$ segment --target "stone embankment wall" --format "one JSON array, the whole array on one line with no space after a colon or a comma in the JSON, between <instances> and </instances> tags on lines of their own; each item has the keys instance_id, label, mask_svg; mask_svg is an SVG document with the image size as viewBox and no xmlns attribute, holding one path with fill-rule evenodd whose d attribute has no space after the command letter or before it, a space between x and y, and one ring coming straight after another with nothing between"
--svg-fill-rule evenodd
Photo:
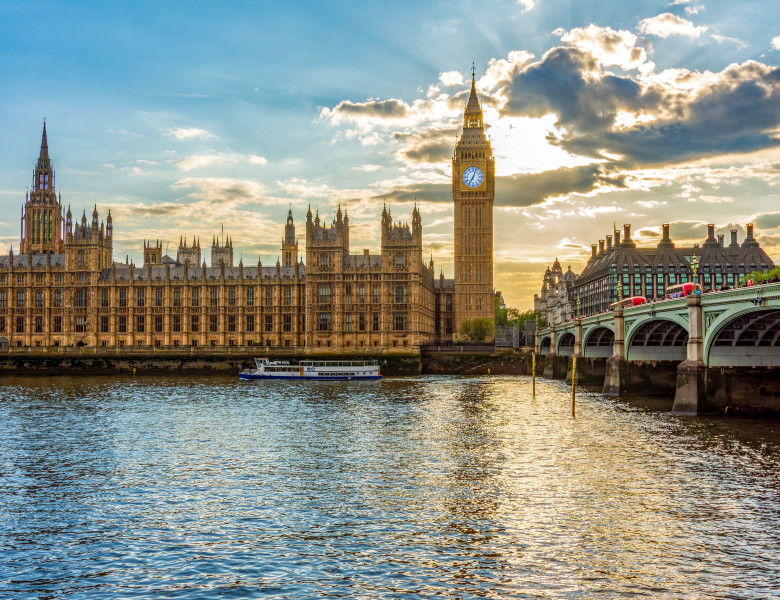
<instances>
[{"instance_id":1,"label":"stone embankment wall","mask_svg":"<svg viewBox=\"0 0 780 600\"><path fill-rule=\"evenodd\" d=\"M262 355L275 355L266 349L242 350L221 350L212 352L207 350L179 351L137 351L133 349L104 351L94 349L74 350L66 352L47 352L18 350L0 355L0 375L5 374L21 375L106 374L121 372L150 373L173 372L212 372L237 373L241 367L253 365L256 357ZM420 354L408 354L341 356L330 354L285 354L279 357L284 360L377 360L381 363L388 362L381 370L384 375L419 375L422 371Z\"/></svg>"},{"instance_id":2,"label":"stone embankment wall","mask_svg":"<svg viewBox=\"0 0 780 600\"><path fill-rule=\"evenodd\" d=\"M482 375L491 374L530 375L532 360L530 350L515 351L511 350L502 350L493 352L469 351L467 348L459 351L422 351L422 372L426 374L459 375ZM541 375L542 369L539 357L537 357L537 374Z\"/></svg>"}]
</instances>

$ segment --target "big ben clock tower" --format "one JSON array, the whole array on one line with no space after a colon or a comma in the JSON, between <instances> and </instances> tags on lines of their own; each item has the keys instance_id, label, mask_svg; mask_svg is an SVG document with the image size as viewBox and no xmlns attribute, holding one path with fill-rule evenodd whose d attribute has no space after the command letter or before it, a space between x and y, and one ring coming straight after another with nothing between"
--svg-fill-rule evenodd
<instances>
[{"instance_id":1,"label":"big ben clock tower","mask_svg":"<svg viewBox=\"0 0 780 600\"><path fill-rule=\"evenodd\" d=\"M492 149L484 131L482 110L476 92L474 68L472 71L472 83L470 95L464 113L463 132L457 144L452 160L452 189L454 204L454 240L455 332L460 331L460 326L464 321L482 318L494 321L493 258L493 205L495 193L495 167Z\"/></svg>"}]
</instances>

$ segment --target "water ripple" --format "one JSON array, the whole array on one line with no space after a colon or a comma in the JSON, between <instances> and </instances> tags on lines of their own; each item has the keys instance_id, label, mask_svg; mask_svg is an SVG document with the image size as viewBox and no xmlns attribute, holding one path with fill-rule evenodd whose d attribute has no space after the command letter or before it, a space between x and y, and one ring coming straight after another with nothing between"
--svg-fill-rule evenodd
<instances>
[{"instance_id":1,"label":"water ripple","mask_svg":"<svg viewBox=\"0 0 780 600\"><path fill-rule=\"evenodd\" d=\"M182 377L6 379L0 402L0 597L17 599L72 598L616 598L768 598L780 588L780 472L780 435L775 422L717 418L680 419L657 406L580 393L576 420L570 417L569 389L561 383L540 381L532 398L528 378L415 378L365 382L247 384L226 376Z\"/></svg>"}]
</instances>

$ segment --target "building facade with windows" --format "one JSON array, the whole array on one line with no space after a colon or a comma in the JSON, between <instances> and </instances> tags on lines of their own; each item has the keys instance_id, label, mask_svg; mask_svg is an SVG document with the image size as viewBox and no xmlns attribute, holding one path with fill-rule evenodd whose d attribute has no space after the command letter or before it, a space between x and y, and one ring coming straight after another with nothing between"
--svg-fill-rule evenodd
<instances>
[{"instance_id":1,"label":"building facade with windows","mask_svg":"<svg viewBox=\"0 0 780 600\"><path fill-rule=\"evenodd\" d=\"M455 209L455 279L435 278L433 260L425 261L422 252L422 219L417 205L413 208L411 224L394 222L387 206L381 214L379 254L353 253L349 245L349 216L339 208L330 225L309 209L305 226L305 265L299 252L292 210L288 212L281 243L282 260L271 266L234 264L231 236L213 237L210 267L201 258L200 240L181 237L176 259L164 255L160 241L144 241L144 266L113 261L113 224L110 210L103 222L95 205L89 222L85 211L75 224L70 209L64 212L61 197L55 193L55 174L49 154L45 124L31 192L27 194L22 211L20 252L0 256L0 345L19 347L88 346L92 347L261 346L298 348L307 351L409 351L423 344L451 342L463 320L480 317L493 319L492 254L492 208L494 192L494 161L485 133L473 76L471 92L464 115L464 131L453 156L453 198Z\"/></svg>"},{"instance_id":2,"label":"building facade with windows","mask_svg":"<svg viewBox=\"0 0 780 600\"><path fill-rule=\"evenodd\" d=\"M730 243L726 245L723 235L715 236L715 226L709 223L707 237L702 244L678 248L670 237L670 225L665 223L662 227L662 238L655 248L638 248L631 238L631 225L624 225L622 240L620 230L609 235L592 246L592 253L585 268L576 278L569 295L570 305L579 307L580 315L586 316L606 311L619 297L643 296L648 299L661 300L668 286L695 280L690 263L695 255L699 266L696 279L706 291L739 285L745 274L758 270L772 269L774 264L755 238L753 224L746 224L746 236L740 244L737 240L737 229L730 230Z\"/></svg>"}]
</instances>

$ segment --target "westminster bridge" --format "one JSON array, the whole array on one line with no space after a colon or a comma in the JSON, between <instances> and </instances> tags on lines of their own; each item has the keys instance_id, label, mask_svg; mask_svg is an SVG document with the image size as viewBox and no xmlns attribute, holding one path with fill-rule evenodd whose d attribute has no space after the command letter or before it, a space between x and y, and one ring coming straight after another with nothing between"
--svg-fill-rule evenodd
<instances>
[{"instance_id":1,"label":"westminster bridge","mask_svg":"<svg viewBox=\"0 0 780 600\"><path fill-rule=\"evenodd\" d=\"M738 411L756 413L780 413L780 283L776 283L689 296L627 308L618 307L613 311L578 319L541 330L537 333L536 352L543 356L545 376L570 378L570 357L577 356L578 382L602 386L605 394L614 396L631 393L674 394L673 412L693 415L702 410Z\"/></svg>"}]
</instances>

